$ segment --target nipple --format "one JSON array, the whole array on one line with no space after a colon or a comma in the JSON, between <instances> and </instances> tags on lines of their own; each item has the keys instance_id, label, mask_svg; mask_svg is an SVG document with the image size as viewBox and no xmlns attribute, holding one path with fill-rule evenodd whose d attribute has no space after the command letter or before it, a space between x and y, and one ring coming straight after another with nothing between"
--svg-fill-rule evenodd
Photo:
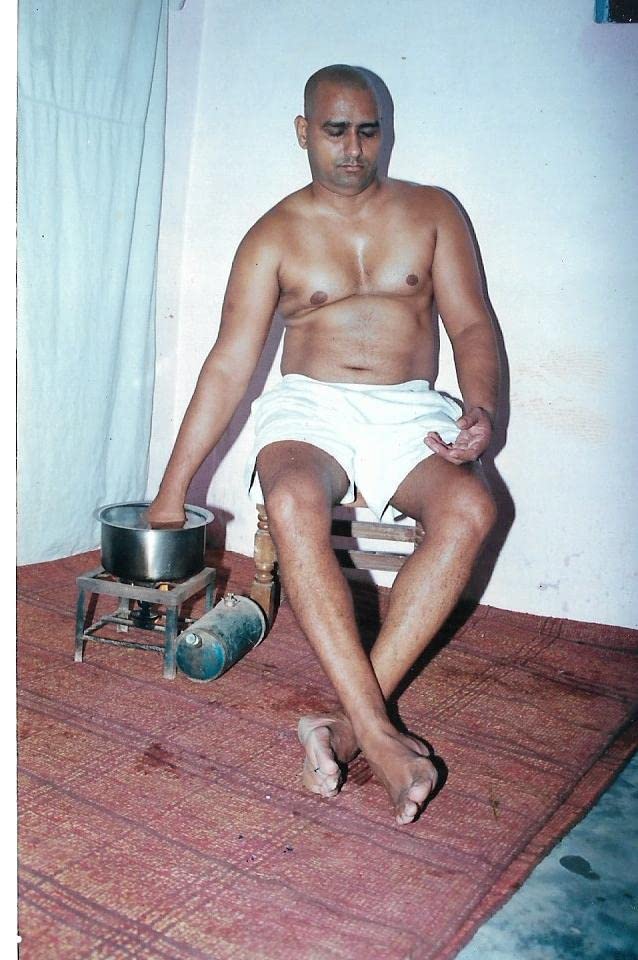
<instances>
[{"instance_id":1,"label":"nipple","mask_svg":"<svg viewBox=\"0 0 638 960\"><path fill-rule=\"evenodd\" d=\"M414 274L411 274L406 277L406 283L411 286L417 285L418 283L418 276Z\"/></svg>"},{"instance_id":2,"label":"nipple","mask_svg":"<svg viewBox=\"0 0 638 960\"><path fill-rule=\"evenodd\" d=\"M319 305L325 303L328 299L328 294L322 291L315 291L310 298L310 303L314 305Z\"/></svg>"}]
</instances>

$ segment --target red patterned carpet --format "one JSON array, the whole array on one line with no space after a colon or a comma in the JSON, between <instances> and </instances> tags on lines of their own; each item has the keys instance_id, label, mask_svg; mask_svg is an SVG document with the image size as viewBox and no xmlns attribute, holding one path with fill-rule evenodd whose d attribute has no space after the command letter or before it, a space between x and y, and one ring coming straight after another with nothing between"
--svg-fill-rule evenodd
<instances>
[{"instance_id":1,"label":"red patterned carpet","mask_svg":"<svg viewBox=\"0 0 638 960\"><path fill-rule=\"evenodd\" d=\"M97 553L22 568L19 577L19 803L21 960L420 960L448 960L522 881L539 858L588 808L636 748L636 729L629 724L636 695L638 632L520 614L482 606L434 644L435 654L402 695L398 708L407 727L427 737L448 769L444 785L417 823L398 828L383 790L358 760L339 798L321 801L303 791L299 777L302 755L295 731L299 714L321 708L328 685L285 604L269 637L228 673L212 683L196 684L180 674L174 681L162 680L159 654L89 643L83 665L72 661L77 576L99 564ZM226 553L222 563L235 591L244 593L252 572L249 559ZM356 593L367 631L379 612L371 592ZM382 613L388 592L379 590Z\"/></svg>"}]
</instances>

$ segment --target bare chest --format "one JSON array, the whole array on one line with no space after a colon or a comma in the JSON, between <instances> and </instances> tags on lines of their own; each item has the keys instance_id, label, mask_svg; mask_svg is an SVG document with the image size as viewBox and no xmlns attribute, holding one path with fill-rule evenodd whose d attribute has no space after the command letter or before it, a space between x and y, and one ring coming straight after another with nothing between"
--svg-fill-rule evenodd
<instances>
[{"instance_id":1,"label":"bare chest","mask_svg":"<svg viewBox=\"0 0 638 960\"><path fill-rule=\"evenodd\" d=\"M373 227L341 229L336 225L324 226L314 231L300 232L291 238L280 268L280 311L287 317L299 315L357 296L374 296L406 299L413 298L429 299L431 295L431 270L434 251L434 230L408 224L375 223Z\"/></svg>"}]
</instances>

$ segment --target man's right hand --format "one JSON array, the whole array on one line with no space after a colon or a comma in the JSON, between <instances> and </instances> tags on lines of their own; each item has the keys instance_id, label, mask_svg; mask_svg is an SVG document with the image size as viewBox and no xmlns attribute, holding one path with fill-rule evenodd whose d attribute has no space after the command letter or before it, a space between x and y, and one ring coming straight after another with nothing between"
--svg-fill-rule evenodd
<instances>
[{"instance_id":1,"label":"man's right hand","mask_svg":"<svg viewBox=\"0 0 638 960\"><path fill-rule=\"evenodd\" d=\"M163 504L159 498L156 498L150 505L148 509L143 515L143 520L147 522L152 529L179 529L183 527L186 521L186 516L184 510L183 505L173 504Z\"/></svg>"}]
</instances>

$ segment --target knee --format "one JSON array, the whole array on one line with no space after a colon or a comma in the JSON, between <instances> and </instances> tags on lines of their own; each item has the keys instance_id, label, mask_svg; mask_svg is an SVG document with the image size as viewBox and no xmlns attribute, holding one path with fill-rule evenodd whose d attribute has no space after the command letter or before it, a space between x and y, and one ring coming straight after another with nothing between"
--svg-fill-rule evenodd
<instances>
[{"instance_id":1,"label":"knee","mask_svg":"<svg viewBox=\"0 0 638 960\"><path fill-rule=\"evenodd\" d=\"M330 520L330 506L327 495L319 483L309 477L297 474L294 478L282 480L275 483L265 496L267 512L270 526L275 537L282 533L295 530L301 525L305 527L319 523L324 526Z\"/></svg>"},{"instance_id":2,"label":"knee","mask_svg":"<svg viewBox=\"0 0 638 960\"><path fill-rule=\"evenodd\" d=\"M465 523L479 541L483 542L495 525L497 517L497 508L493 496L485 487L481 486L470 496L464 512Z\"/></svg>"},{"instance_id":3,"label":"knee","mask_svg":"<svg viewBox=\"0 0 638 960\"><path fill-rule=\"evenodd\" d=\"M430 515L422 521L425 529L431 531L438 527L446 537L459 537L470 540L479 546L483 543L495 524L497 517L497 508L493 496L483 484L477 482L477 485L464 491L435 518Z\"/></svg>"}]
</instances>

